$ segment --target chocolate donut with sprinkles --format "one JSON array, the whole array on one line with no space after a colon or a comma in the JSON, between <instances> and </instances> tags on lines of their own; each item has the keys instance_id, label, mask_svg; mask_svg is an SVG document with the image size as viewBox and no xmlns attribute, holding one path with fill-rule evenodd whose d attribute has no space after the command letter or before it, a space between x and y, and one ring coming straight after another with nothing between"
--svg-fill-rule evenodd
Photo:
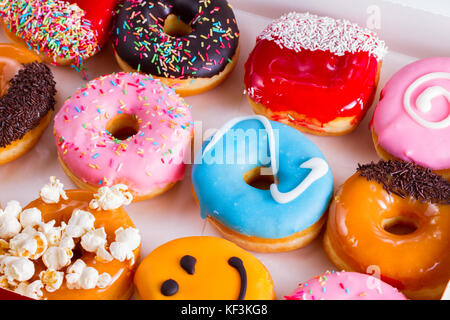
<instances>
[{"instance_id":1,"label":"chocolate donut with sprinkles","mask_svg":"<svg viewBox=\"0 0 450 320\"><path fill-rule=\"evenodd\" d=\"M120 3L112 33L116 59L123 70L150 74L162 80L166 85L173 86L177 93L183 96L198 94L213 88L218 85L228 76L235 66L239 51L239 32L233 10L226 0L181 0L167 1L127 0Z\"/></svg>"}]
</instances>

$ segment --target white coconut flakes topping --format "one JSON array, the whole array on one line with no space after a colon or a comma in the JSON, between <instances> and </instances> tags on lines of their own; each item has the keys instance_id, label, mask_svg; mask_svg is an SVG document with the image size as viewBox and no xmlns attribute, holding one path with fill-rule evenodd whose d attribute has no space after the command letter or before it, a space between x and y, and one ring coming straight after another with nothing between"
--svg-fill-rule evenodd
<instances>
[{"instance_id":1,"label":"white coconut flakes topping","mask_svg":"<svg viewBox=\"0 0 450 320\"><path fill-rule=\"evenodd\" d=\"M367 52L372 55L379 61L383 58L387 51L384 41L380 40L372 30L360 27L356 24L344 19L335 19L328 17L323 17L308 13L302 13L290 12L273 21L270 25L268 25L258 37L258 40L266 40L273 41L283 48L294 50L298 52L305 50L317 51L315 50L328 51L338 56L342 56L346 53Z\"/></svg>"}]
</instances>

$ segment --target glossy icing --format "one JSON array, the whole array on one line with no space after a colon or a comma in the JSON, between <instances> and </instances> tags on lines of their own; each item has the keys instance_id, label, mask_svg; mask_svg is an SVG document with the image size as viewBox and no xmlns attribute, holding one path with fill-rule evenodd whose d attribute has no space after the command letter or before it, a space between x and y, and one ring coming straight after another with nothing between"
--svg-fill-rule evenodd
<instances>
[{"instance_id":1,"label":"glossy icing","mask_svg":"<svg viewBox=\"0 0 450 320\"><path fill-rule=\"evenodd\" d=\"M416 61L406 66L396 73L386 84L381 93L380 100L375 110L371 126L377 136L378 143L382 148L395 157L406 161L410 161L434 170L450 169L450 148L444 147L450 145L450 105L449 100L450 80L449 76L450 70L450 58L444 57L435 57Z\"/></svg>"},{"instance_id":2,"label":"glossy icing","mask_svg":"<svg viewBox=\"0 0 450 320\"><path fill-rule=\"evenodd\" d=\"M364 272L371 266L378 266L381 274L381 279L401 290L413 291L440 286L447 282L450 276L450 255L448 255L448 244L450 240L450 206L418 200L411 197L402 198L394 193L388 193L381 184L374 180L370 181L356 173L345 182L335 196L334 200L330 206L326 235L335 253L344 264L353 271ZM400 217L411 221L418 228L411 233L400 235L391 233L385 230L384 224L391 219Z\"/></svg>"},{"instance_id":3,"label":"glossy icing","mask_svg":"<svg viewBox=\"0 0 450 320\"><path fill-rule=\"evenodd\" d=\"M254 256L231 242L221 238L201 236L196 236L176 239L166 243L152 251L141 263L136 272L134 282L140 299L184 299L193 300L202 299L235 300L239 298L250 300L266 300L274 298L272 278L262 263ZM195 272L190 274L180 266L180 261L186 254L196 258ZM161 291L163 284L169 280L177 284L177 291L170 295L164 295Z\"/></svg>"},{"instance_id":4,"label":"glossy icing","mask_svg":"<svg viewBox=\"0 0 450 320\"><path fill-rule=\"evenodd\" d=\"M353 117L355 123L362 119L370 105L376 90L379 63L384 55L386 50L383 42L377 39L373 33L345 20L338 20L306 14L290 13L273 22L257 37L256 44L245 65L244 81L247 94L254 101L262 104L273 112L296 112L287 118L296 125L304 125L313 124L319 127L339 117ZM280 115L274 115L273 120L279 120Z\"/></svg>"},{"instance_id":5,"label":"glossy icing","mask_svg":"<svg viewBox=\"0 0 450 320\"><path fill-rule=\"evenodd\" d=\"M296 198L282 205L273 198L271 190L261 190L248 185L243 178L245 173L256 167L263 166L267 167L271 165L270 156L277 155L278 168L276 175L278 182L277 188L279 192L286 193L293 190L306 179L312 170L300 166L307 161L316 158L326 161L324 157L316 145L299 132L283 124L272 121L267 121L273 129L275 145L275 153L268 153L268 144L271 130L267 130L259 115L231 121L232 125L225 124L228 133L220 137L212 148L208 148L208 141L204 145L206 152L201 151L197 154L192 173L194 191L200 203L202 219L211 216L225 226L241 234L258 237L274 239L283 238L308 228L321 218L328 205L333 189L333 177L330 169L323 177L319 178L308 187ZM239 132L247 135L246 141L253 136L256 140L254 146L235 136ZM226 148L221 152L222 147L228 144L231 148ZM231 155L235 161L229 161ZM304 208L299 212L298 207Z\"/></svg>"},{"instance_id":6,"label":"glossy icing","mask_svg":"<svg viewBox=\"0 0 450 320\"><path fill-rule=\"evenodd\" d=\"M206 1L186 0L170 0L150 1L128 0L122 2L119 6L118 14L113 29L113 45L119 57L135 70L161 77L178 79L195 78L209 78L221 72L231 60L235 54L239 43L239 32L233 11L226 0L210 0ZM164 32L164 24L167 17L172 13L191 27L192 31L186 35L173 37ZM145 16L145 20L140 17Z\"/></svg>"},{"instance_id":7,"label":"glossy icing","mask_svg":"<svg viewBox=\"0 0 450 320\"><path fill-rule=\"evenodd\" d=\"M68 99L55 117L54 131L59 155L68 168L78 177L93 186L109 186L119 183L126 183L136 195L143 195L152 190L182 179L184 175L184 156L189 147L193 126L190 108L174 91L148 76L138 74L118 73L104 76L91 81ZM138 125L137 133L124 140L119 140L106 130L109 120L128 114Z\"/></svg>"},{"instance_id":8,"label":"glossy icing","mask_svg":"<svg viewBox=\"0 0 450 320\"><path fill-rule=\"evenodd\" d=\"M125 210L121 208L113 210L89 210L89 203L93 198L93 193L88 191L76 190L66 190L67 200L62 199L57 203L50 204L46 203L40 198L27 205L24 209L31 208L38 208L42 213L42 219L45 223L51 220L56 220L55 226L59 226L63 220L66 224L72 215L73 211L77 209L88 211L95 217L95 228L104 228L107 235L107 240L109 244L115 240L115 231L120 227L126 228L135 226ZM50 292L43 290L44 294L43 298L68 300L77 299L84 299L88 300L95 299L124 299L128 292L136 266L136 264L132 265L127 261L121 262L115 259L109 262L102 262L97 259L95 253L83 252L82 259L87 266L94 267L100 273L107 272L112 276L113 282L107 288L81 289L69 289L64 281L61 287L54 292ZM38 278L40 271L46 269L45 265L40 260L35 263L35 277ZM139 258L140 247L134 251L135 259Z\"/></svg>"},{"instance_id":9,"label":"glossy icing","mask_svg":"<svg viewBox=\"0 0 450 320\"><path fill-rule=\"evenodd\" d=\"M384 282L374 277L365 274L353 272L343 272L327 271L325 273L299 285L297 289L289 296L284 297L288 300L406 300L406 297L395 288Z\"/></svg>"}]
</instances>

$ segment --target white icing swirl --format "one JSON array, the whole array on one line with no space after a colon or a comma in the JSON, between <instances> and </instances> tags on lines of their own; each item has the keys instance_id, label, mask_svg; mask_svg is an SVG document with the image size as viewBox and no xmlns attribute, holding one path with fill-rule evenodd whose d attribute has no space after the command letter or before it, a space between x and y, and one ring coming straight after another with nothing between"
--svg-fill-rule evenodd
<instances>
[{"instance_id":1,"label":"white icing swirl","mask_svg":"<svg viewBox=\"0 0 450 320\"><path fill-rule=\"evenodd\" d=\"M280 192L276 183L273 183L270 187L270 191L273 199L277 202L281 204L287 203L292 201L302 194L312 183L326 175L329 169L327 162L321 158L315 157L303 162L300 166L300 168L306 168L311 169L311 171L304 180L291 191L284 193ZM204 156L208 151L212 149L217 142L236 124L246 120L259 120L264 126L268 135L271 166L272 173L274 177L274 181L278 181L277 177L278 167L275 151L275 139L273 129L270 122L266 117L258 115L248 116L234 118L225 124L222 128L218 130L204 150L201 156Z\"/></svg>"},{"instance_id":2,"label":"white icing swirl","mask_svg":"<svg viewBox=\"0 0 450 320\"><path fill-rule=\"evenodd\" d=\"M409 86L405 92L403 102L404 102L404 106L407 112L416 122L425 127L431 129L443 129L450 126L450 112L446 118L439 121L429 121L424 119L414 111L411 102L411 95L419 86L428 81L436 79L450 79L450 73L442 72L435 72L424 75L416 80ZM432 111L432 100L437 97L445 97L450 104L450 92L440 86L431 86L426 89L417 97L416 101L417 109L425 113Z\"/></svg>"}]
</instances>

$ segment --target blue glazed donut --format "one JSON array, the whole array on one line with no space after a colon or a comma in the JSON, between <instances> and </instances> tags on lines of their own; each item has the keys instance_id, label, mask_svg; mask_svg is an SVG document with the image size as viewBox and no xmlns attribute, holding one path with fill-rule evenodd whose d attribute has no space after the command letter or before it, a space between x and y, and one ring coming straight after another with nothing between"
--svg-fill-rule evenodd
<instances>
[{"instance_id":1,"label":"blue glazed donut","mask_svg":"<svg viewBox=\"0 0 450 320\"><path fill-rule=\"evenodd\" d=\"M225 237L250 250L265 252L287 251L299 248L312 241L319 232L325 219L324 214L327 209L333 190L333 178L331 170L319 148L301 133L287 125L269 120L262 116L254 116L235 118L226 124L208 141L204 143L202 148L196 156L192 171L192 178L195 195L200 205L202 218L207 218ZM269 189L263 190L248 184L243 177L260 167L266 168L264 174L270 173L274 180Z\"/></svg>"}]
</instances>

